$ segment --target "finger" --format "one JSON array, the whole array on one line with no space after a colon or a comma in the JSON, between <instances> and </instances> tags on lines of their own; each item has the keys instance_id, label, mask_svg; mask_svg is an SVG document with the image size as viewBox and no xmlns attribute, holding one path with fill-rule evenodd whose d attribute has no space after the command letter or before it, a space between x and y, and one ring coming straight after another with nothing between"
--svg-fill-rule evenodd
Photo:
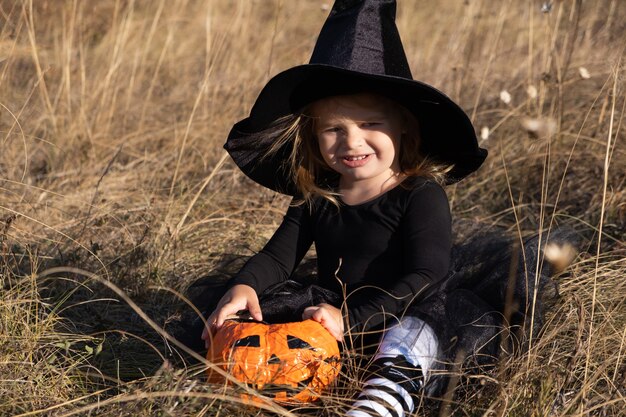
<instances>
[{"instance_id":1,"label":"finger","mask_svg":"<svg viewBox=\"0 0 626 417\"><path fill-rule=\"evenodd\" d=\"M331 333L335 338L338 342L342 342L343 340L343 334L338 331L337 330L334 334L332 333Z\"/></svg>"},{"instance_id":2,"label":"finger","mask_svg":"<svg viewBox=\"0 0 626 417\"><path fill-rule=\"evenodd\" d=\"M325 317L323 321L321 323L324 327L336 340L340 341L342 336L340 331L336 324L333 320L329 320Z\"/></svg>"},{"instance_id":3,"label":"finger","mask_svg":"<svg viewBox=\"0 0 626 417\"><path fill-rule=\"evenodd\" d=\"M260 306L258 300L250 300L248 301L248 305L247 307L250 314L256 321L262 321L262 314Z\"/></svg>"},{"instance_id":4,"label":"finger","mask_svg":"<svg viewBox=\"0 0 626 417\"><path fill-rule=\"evenodd\" d=\"M227 317L233 314L232 307L230 304L226 304L225 306L218 311L216 316L214 320L213 321L212 326L217 329L221 328L223 324Z\"/></svg>"},{"instance_id":5,"label":"finger","mask_svg":"<svg viewBox=\"0 0 626 417\"><path fill-rule=\"evenodd\" d=\"M310 319L314 313L314 312L319 308L315 306L311 306L305 308L302 315L302 319L305 320Z\"/></svg>"},{"instance_id":6,"label":"finger","mask_svg":"<svg viewBox=\"0 0 626 417\"><path fill-rule=\"evenodd\" d=\"M317 306L312 307L308 307L304 310L303 315L303 319L311 319L315 321L320 323L336 340L340 341L344 338L340 330L335 322L329 312L324 309Z\"/></svg>"},{"instance_id":7,"label":"finger","mask_svg":"<svg viewBox=\"0 0 626 417\"><path fill-rule=\"evenodd\" d=\"M312 318L312 319L319 322L323 325L324 325L327 320L327 315L325 310L321 308L317 308L317 310L313 313Z\"/></svg>"},{"instance_id":8,"label":"finger","mask_svg":"<svg viewBox=\"0 0 626 417\"><path fill-rule=\"evenodd\" d=\"M332 315L327 310L323 308L319 308L316 313L319 319L316 319L336 340L341 341L343 336L341 331L337 323L334 319Z\"/></svg>"},{"instance_id":9,"label":"finger","mask_svg":"<svg viewBox=\"0 0 626 417\"><path fill-rule=\"evenodd\" d=\"M326 318L325 316L321 318L320 323L330 334L332 336L338 341L342 340L343 336L340 331L335 322L327 317Z\"/></svg>"}]
</instances>

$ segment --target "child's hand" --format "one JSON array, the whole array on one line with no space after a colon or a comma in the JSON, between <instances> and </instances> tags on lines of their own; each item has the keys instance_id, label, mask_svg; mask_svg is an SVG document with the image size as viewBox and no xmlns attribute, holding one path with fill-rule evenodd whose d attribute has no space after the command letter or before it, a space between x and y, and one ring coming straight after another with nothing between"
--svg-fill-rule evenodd
<instances>
[{"instance_id":1,"label":"child's hand","mask_svg":"<svg viewBox=\"0 0 626 417\"><path fill-rule=\"evenodd\" d=\"M258 321L262 321L262 315L257 294L253 288L247 285L240 284L234 286L226 292L219 302L215 310L206 321L213 330L220 328L228 317L234 315L241 310L248 310L253 319ZM205 342L205 347L208 348L210 340L209 335L209 329L205 327L201 337Z\"/></svg>"},{"instance_id":2,"label":"child's hand","mask_svg":"<svg viewBox=\"0 0 626 417\"><path fill-rule=\"evenodd\" d=\"M344 334L344 326L343 317L340 309L325 303L323 303L316 306L307 307L304 311L302 317L303 320L311 319L320 323L325 328L340 342L343 340Z\"/></svg>"}]
</instances>

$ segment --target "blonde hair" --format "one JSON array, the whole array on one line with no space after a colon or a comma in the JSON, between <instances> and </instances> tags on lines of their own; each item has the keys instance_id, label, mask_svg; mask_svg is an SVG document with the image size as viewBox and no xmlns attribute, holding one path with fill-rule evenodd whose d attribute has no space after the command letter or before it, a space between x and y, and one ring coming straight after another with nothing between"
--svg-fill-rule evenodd
<instances>
[{"instance_id":1,"label":"blonde hair","mask_svg":"<svg viewBox=\"0 0 626 417\"><path fill-rule=\"evenodd\" d=\"M310 114L311 104L300 114L292 114L277 120L269 130L269 136L277 136L264 156L269 158L289 142L294 143L285 167L302 198L301 202L311 207L314 199L319 196L326 199L335 205L339 207L338 194L325 181L336 174L326 163L321 155L314 130L316 120ZM435 181L440 184L444 184L446 180L446 175L454 166L442 164L423 156L420 150L421 140L418 121L408 109L391 100L381 96L375 96L383 99L391 105L391 111L399 111L404 124L405 130L400 140L399 151L399 163L401 173L407 176L421 176Z\"/></svg>"}]
</instances>

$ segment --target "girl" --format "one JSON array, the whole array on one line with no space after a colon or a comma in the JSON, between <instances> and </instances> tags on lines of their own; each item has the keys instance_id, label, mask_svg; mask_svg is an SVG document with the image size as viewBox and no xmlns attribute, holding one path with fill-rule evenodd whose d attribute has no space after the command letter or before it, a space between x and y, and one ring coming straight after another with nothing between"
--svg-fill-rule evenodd
<instances>
[{"instance_id":1,"label":"girl","mask_svg":"<svg viewBox=\"0 0 626 417\"><path fill-rule=\"evenodd\" d=\"M384 323L385 314L400 315L409 304L419 298L429 285L443 279L448 269L450 246L450 215L445 193L435 180L442 176L443 170L425 161L417 152L417 132L409 129L416 126L414 118L405 110L389 99L369 93L330 97L314 102L293 128L303 161L292 167L296 183L303 193L295 199L281 226L260 254L251 259L230 283L232 287L222 299L209 321L219 328L227 317L241 310L248 310L257 321L262 318L257 295L274 284L287 279L315 240L318 258L318 275L321 286L340 294L345 290L348 295L348 304L359 307L349 310L350 330L355 332L376 327ZM341 312L331 305L323 304L305 309L303 319L311 318L323 324L339 341L343 341L346 327ZM314 172L337 173L333 188L323 189L310 180ZM381 288L362 288L365 284Z\"/></svg>"},{"instance_id":2,"label":"girl","mask_svg":"<svg viewBox=\"0 0 626 417\"><path fill-rule=\"evenodd\" d=\"M492 334L483 330L494 323L482 307L477 309L471 292L441 291L449 285L451 219L443 184L456 182L480 167L487 153L478 147L474 129L464 112L444 94L421 82L413 80L395 24L395 0L337 0L322 30L309 64L292 68L272 78L258 97L249 117L234 125L225 146L241 170L259 184L295 197L282 223L264 249L249 260L240 272L228 282L228 289L207 321L215 330L221 327L227 317L246 309L255 320L264 320L258 294L267 294L275 284L286 281L314 242L317 255L318 285L337 295L340 302L322 302L297 309L298 318L319 321L339 342L361 340L358 335L382 336L371 374L353 408L346 414L353 417L379 415L403 416L414 410L412 395L421 389L425 377L442 365L438 362L450 349L446 342L450 332L472 343L461 347L472 353ZM478 330L471 338L465 338L460 329L471 322ZM464 322L450 320L448 312L461 307ZM201 337L208 343L207 328Z\"/></svg>"}]
</instances>

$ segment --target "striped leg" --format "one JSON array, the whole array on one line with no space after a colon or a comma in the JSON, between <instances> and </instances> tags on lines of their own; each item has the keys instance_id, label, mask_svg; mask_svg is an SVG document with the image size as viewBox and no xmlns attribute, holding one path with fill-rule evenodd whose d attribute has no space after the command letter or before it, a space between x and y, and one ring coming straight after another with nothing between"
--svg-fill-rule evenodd
<instances>
[{"instance_id":1,"label":"striped leg","mask_svg":"<svg viewBox=\"0 0 626 417\"><path fill-rule=\"evenodd\" d=\"M346 413L346 417L403 417L413 411L414 405L411 395L419 392L423 386L425 373L432 365L437 353L437 340L432 329L421 320L414 317L405 317L399 324L386 332L374 361L370 367L371 374L364 384L363 389L350 410Z\"/></svg>"},{"instance_id":2,"label":"striped leg","mask_svg":"<svg viewBox=\"0 0 626 417\"><path fill-rule=\"evenodd\" d=\"M375 416L392 417L403 417L414 409L414 403L410 393L418 392L423 383L423 375L421 369L407 362L404 356L393 358L381 358L374 361L370 368L372 373L365 383L362 390L352 408L346 415L350 417L371 417Z\"/></svg>"}]
</instances>

